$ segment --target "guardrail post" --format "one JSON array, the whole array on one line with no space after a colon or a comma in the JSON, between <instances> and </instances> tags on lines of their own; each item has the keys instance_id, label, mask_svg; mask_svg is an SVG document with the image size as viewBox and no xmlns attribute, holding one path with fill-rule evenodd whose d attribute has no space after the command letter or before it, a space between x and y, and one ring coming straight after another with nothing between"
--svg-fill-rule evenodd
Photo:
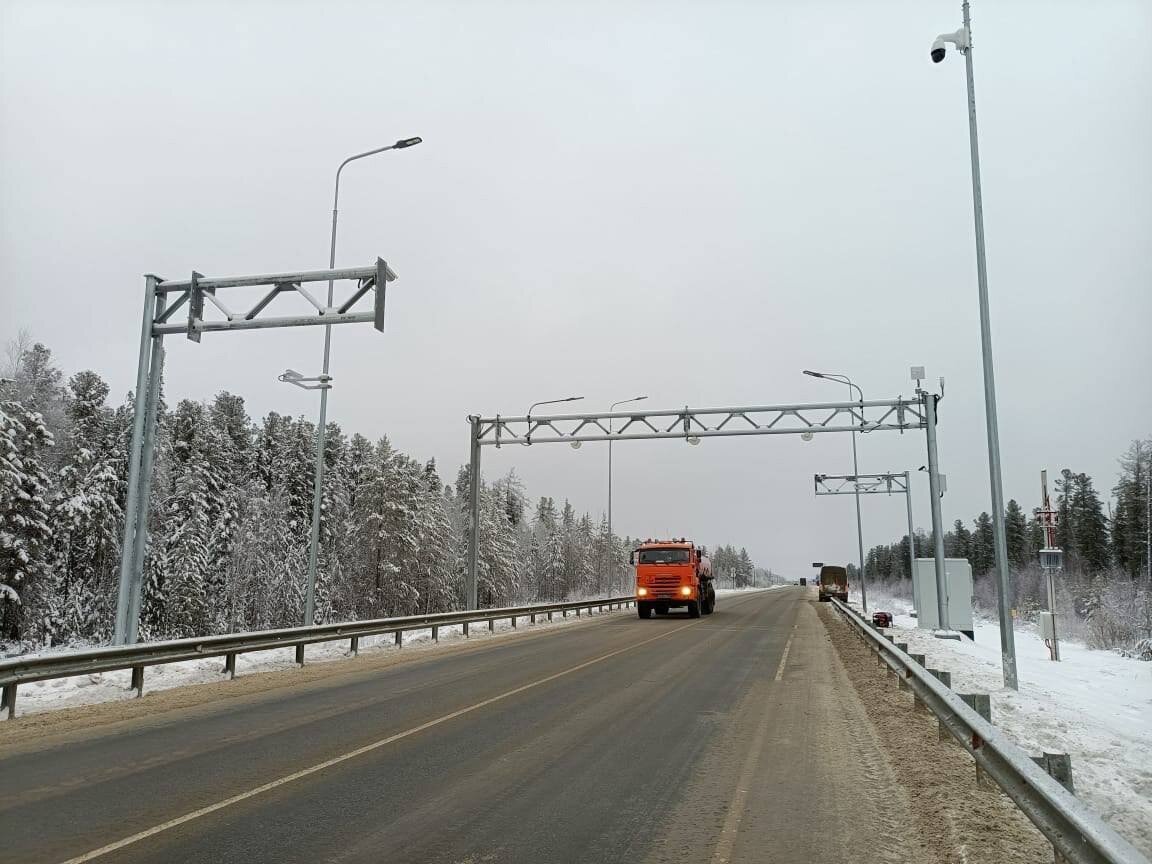
<instances>
[{"instance_id":1,"label":"guardrail post","mask_svg":"<svg viewBox=\"0 0 1152 864\"><path fill-rule=\"evenodd\" d=\"M958 695L961 700L976 712L988 723L992 722L990 695L978 693L962 693ZM975 766L977 784L994 788L998 788L994 782L987 779L977 760Z\"/></svg>"},{"instance_id":2,"label":"guardrail post","mask_svg":"<svg viewBox=\"0 0 1152 864\"><path fill-rule=\"evenodd\" d=\"M575 611L576 617L580 618L581 612L581 608L577 607Z\"/></svg>"},{"instance_id":3,"label":"guardrail post","mask_svg":"<svg viewBox=\"0 0 1152 864\"><path fill-rule=\"evenodd\" d=\"M144 682L144 666L134 666L131 670L131 678L130 689L136 690L136 698L142 697Z\"/></svg>"},{"instance_id":4,"label":"guardrail post","mask_svg":"<svg viewBox=\"0 0 1152 864\"><path fill-rule=\"evenodd\" d=\"M553 614L550 610L547 614L547 619L550 623L553 619Z\"/></svg>"},{"instance_id":5,"label":"guardrail post","mask_svg":"<svg viewBox=\"0 0 1152 864\"><path fill-rule=\"evenodd\" d=\"M567 616L567 609L561 610L562 612L562 617L566 618Z\"/></svg>"},{"instance_id":6,"label":"guardrail post","mask_svg":"<svg viewBox=\"0 0 1152 864\"><path fill-rule=\"evenodd\" d=\"M517 626L517 616L513 615L510 619L511 626L514 630Z\"/></svg>"},{"instance_id":7,"label":"guardrail post","mask_svg":"<svg viewBox=\"0 0 1152 864\"><path fill-rule=\"evenodd\" d=\"M305 661L304 654L304 644L299 644L295 646L295 661L298 666L303 666Z\"/></svg>"},{"instance_id":8,"label":"guardrail post","mask_svg":"<svg viewBox=\"0 0 1152 864\"><path fill-rule=\"evenodd\" d=\"M530 616L530 623L535 625L536 621L536 615L537 614L533 613Z\"/></svg>"},{"instance_id":9,"label":"guardrail post","mask_svg":"<svg viewBox=\"0 0 1152 864\"><path fill-rule=\"evenodd\" d=\"M927 711L928 710L926 705L913 690L914 708ZM925 664L925 655L921 654L909 654L912 660L923 667Z\"/></svg>"},{"instance_id":10,"label":"guardrail post","mask_svg":"<svg viewBox=\"0 0 1152 864\"><path fill-rule=\"evenodd\" d=\"M229 653L225 655L225 665L223 671L224 674L228 674L230 680L234 680L236 673L236 653Z\"/></svg>"},{"instance_id":11,"label":"guardrail post","mask_svg":"<svg viewBox=\"0 0 1152 864\"><path fill-rule=\"evenodd\" d=\"M897 674L898 684L898 689L903 690L907 690L908 688L903 670ZM895 643L896 648L907 654L908 652L908 643Z\"/></svg>"},{"instance_id":12,"label":"guardrail post","mask_svg":"<svg viewBox=\"0 0 1152 864\"><path fill-rule=\"evenodd\" d=\"M1070 793L1075 795L1070 755L1066 753L1045 753L1040 756L1031 758Z\"/></svg>"},{"instance_id":13,"label":"guardrail post","mask_svg":"<svg viewBox=\"0 0 1152 864\"><path fill-rule=\"evenodd\" d=\"M358 656L359 644L359 636L354 636L350 638L350 653L354 656Z\"/></svg>"},{"instance_id":14,"label":"guardrail post","mask_svg":"<svg viewBox=\"0 0 1152 864\"><path fill-rule=\"evenodd\" d=\"M394 636L394 640L396 648L402 648L403 644L403 630L396 630Z\"/></svg>"},{"instance_id":15,"label":"guardrail post","mask_svg":"<svg viewBox=\"0 0 1152 864\"><path fill-rule=\"evenodd\" d=\"M464 622L462 626L462 635L466 638L470 638L470 633L469 622Z\"/></svg>"},{"instance_id":16,"label":"guardrail post","mask_svg":"<svg viewBox=\"0 0 1152 864\"><path fill-rule=\"evenodd\" d=\"M951 689L951 679L950 672L942 670L928 669L927 671L947 687ZM951 735L943 721L938 720L938 736L940 741L945 742L951 740Z\"/></svg>"},{"instance_id":17,"label":"guardrail post","mask_svg":"<svg viewBox=\"0 0 1152 864\"><path fill-rule=\"evenodd\" d=\"M438 642L438 629L439 629L437 625L433 625L431 628L431 637L433 642Z\"/></svg>"},{"instance_id":18,"label":"guardrail post","mask_svg":"<svg viewBox=\"0 0 1152 864\"><path fill-rule=\"evenodd\" d=\"M8 720L14 719L15 714L15 709L17 690L17 683L10 683L3 686L0 690L0 714L6 711Z\"/></svg>"},{"instance_id":19,"label":"guardrail post","mask_svg":"<svg viewBox=\"0 0 1152 864\"><path fill-rule=\"evenodd\" d=\"M494 632L495 624L495 619L490 618L488 621L488 628L490 632Z\"/></svg>"}]
</instances>

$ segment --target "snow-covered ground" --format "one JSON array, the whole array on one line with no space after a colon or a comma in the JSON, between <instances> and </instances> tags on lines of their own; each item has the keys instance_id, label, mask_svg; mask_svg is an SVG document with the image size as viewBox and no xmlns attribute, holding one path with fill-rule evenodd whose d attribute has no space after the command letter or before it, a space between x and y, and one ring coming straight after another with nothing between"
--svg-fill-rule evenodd
<instances>
[{"instance_id":1,"label":"snow-covered ground","mask_svg":"<svg viewBox=\"0 0 1152 864\"><path fill-rule=\"evenodd\" d=\"M999 623L977 618L974 641L937 639L927 630L918 629L908 601L869 595L869 611L884 610L894 613L893 635L898 642L908 642L910 652L925 654L929 666L951 672L953 689L959 692L982 692L991 694L993 722L1033 756L1045 751L1070 753L1076 794L1144 853L1152 855L1152 663L1126 658L1110 651L1091 650L1075 642L1060 641L1061 662L1052 662L1035 626L1021 622L1014 626L1019 692L1003 687Z\"/></svg>"},{"instance_id":2,"label":"snow-covered ground","mask_svg":"<svg viewBox=\"0 0 1152 864\"><path fill-rule=\"evenodd\" d=\"M130 671L124 670L21 684L18 691L17 717L51 710L135 698L130 688ZM224 680L223 670L224 658L220 657L147 667L145 674L145 692ZM294 647L237 655L236 672L238 677L256 673L296 668ZM404 632L402 649L396 649L393 635L361 637L360 652L429 650L434 647L430 629ZM347 638L338 641L305 646L305 665L350 657ZM554 628L588 619L585 613L579 618L572 614L565 618L557 614L552 622L541 619L533 625L525 615L518 619L519 630ZM487 639L514 631L508 618L496 622L494 631L490 632L482 623L471 627L471 641ZM439 629L439 640L445 644L464 640L460 626L444 626ZM717 593L722 596L746 593L751 589L721 589ZM603 615L636 614L633 609L605 613Z\"/></svg>"}]
</instances>

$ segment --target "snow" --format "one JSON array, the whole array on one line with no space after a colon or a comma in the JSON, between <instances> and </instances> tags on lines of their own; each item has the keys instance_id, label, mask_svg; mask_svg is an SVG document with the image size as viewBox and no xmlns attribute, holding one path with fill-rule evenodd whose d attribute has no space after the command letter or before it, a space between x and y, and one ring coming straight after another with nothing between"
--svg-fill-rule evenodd
<instances>
[{"instance_id":1,"label":"snow","mask_svg":"<svg viewBox=\"0 0 1152 864\"><path fill-rule=\"evenodd\" d=\"M21 684L18 691L17 716L30 715L52 710L135 698L135 693L130 688L130 670L117 671ZM217 657L145 667L145 693L196 684L227 680L223 674L224 657ZM294 646L238 655L236 659L236 676L296 668ZM361 654L388 651L430 650L435 647L430 628L404 632L402 649L396 649L393 634L360 637L359 648ZM349 640L346 636L337 641L313 644L305 647L305 665L350 658ZM519 630L561 627L566 623L588 620L587 612L582 612L578 619L573 612L566 617L556 614L552 622L540 618L532 625L528 616L518 616ZM495 629L490 633L485 622L472 623L469 641L487 639L514 632L509 618L495 621ZM439 627L439 640L444 643L464 642L461 626L453 625ZM593 620L609 615L636 614L630 609L593 614Z\"/></svg>"},{"instance_id":2,"label":"snow","mask_svg":"<svg viewBox=\"0 0 1152 864\"><path fill-rule=\"evenodd\" d=\"M977 617L973 640L936 639L929 630L918 629L908 601L870 595L869 609L894 612L892 635L897 642L908 642L910 652L925 654L927 666L951 672L954 691L990 693L993 722L1032 755L1043 752L1070 753L1076 794L1145 854L1152 854L1152 663L1126 658L1114 652L1088 649L1080 643L1060 641L1061 662L1053 662L1034 625L1018 622L1014 626L1019 692L1003 687L999 623Z\"/></svg>"},{"instance_id":3,"label":"snow","mask_svg":"<svg viewBox=\"0 0 1152 864\"><path fill-rule=\"evenodd\" d=\"M57 709L135 698L130 688L130 669L22 684L18 687L17 714L23 716ZM194 684L225 680L223 672L224 657L218 657L147 667L145 673L145 692L169 689ZM237 655L236 676L296 668L293 646ZM350 658L347 637L337 641L308 645L305 649L305 665ZM427 650L434 646L429 628L404 632L402 650ZM527 616L518 616L519 629L551 628L579 620L589 620L583 611L581 617L556 615L551 623L542 617L533 625ZM513 631L510 620L506 618L495 622L495 630L491 633L484 622L474 623L470 629L470 640L490 638ZM360 653L396 650L392 633L378 636L361 637L359 645ZM464 640L460 625L440 627L438 636L441 642L451 643ZM768 589L718 589L718 596L738 595L758 590L770 590L787 586L775 585ZM603 615L636 614L630 608ZM76 650L84 646L74 645L65 650Z\"/></svg>"}]
</instances>

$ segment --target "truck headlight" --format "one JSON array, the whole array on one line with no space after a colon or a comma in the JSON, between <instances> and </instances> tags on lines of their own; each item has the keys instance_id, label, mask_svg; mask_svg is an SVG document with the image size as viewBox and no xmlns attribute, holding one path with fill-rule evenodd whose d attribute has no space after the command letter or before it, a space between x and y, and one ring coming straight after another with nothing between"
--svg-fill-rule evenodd
<instances>
[{"instance_id":1,"label":"truck headlight","mask_svg":"<svg viewBox=\"0 0 1152 864\"><path fill-rule=\"evenodd\" d=\"M690 597L692 593L692 588L687 586L681 588L681 592L682 596Z\"/></svg>"},{"instance_id":2,"label":"truck headlight","mask_svg":"<svg viewBox=\"0 0 1152 864\"><path fill-rule=\"evenodd\" d=\"M643 597L648 595L648 590L642 586L637 589L637 596Z\"/></svg>"}]
</instances>

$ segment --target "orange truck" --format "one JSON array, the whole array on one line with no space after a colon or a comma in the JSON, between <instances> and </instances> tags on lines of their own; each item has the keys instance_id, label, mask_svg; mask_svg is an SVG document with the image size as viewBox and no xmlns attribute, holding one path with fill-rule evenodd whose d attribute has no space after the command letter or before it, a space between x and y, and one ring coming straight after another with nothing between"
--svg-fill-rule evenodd
<instances>
[{"instance_id":1,"label":"orange truck","mask_svg":"<svg viewBox=\"0 0 1152 864\"><path fill-rule=\"evenodd\" d=\"M647 540L631 552L630 562L636 569L636 604L639 618L649 619L653 612L664 615L673 607L686 607L690 617L697 618L704 614L711 614L715 607L715 594L711 565L705 549L684 538L668 540Z\"/></svg>"}]
</instances>

